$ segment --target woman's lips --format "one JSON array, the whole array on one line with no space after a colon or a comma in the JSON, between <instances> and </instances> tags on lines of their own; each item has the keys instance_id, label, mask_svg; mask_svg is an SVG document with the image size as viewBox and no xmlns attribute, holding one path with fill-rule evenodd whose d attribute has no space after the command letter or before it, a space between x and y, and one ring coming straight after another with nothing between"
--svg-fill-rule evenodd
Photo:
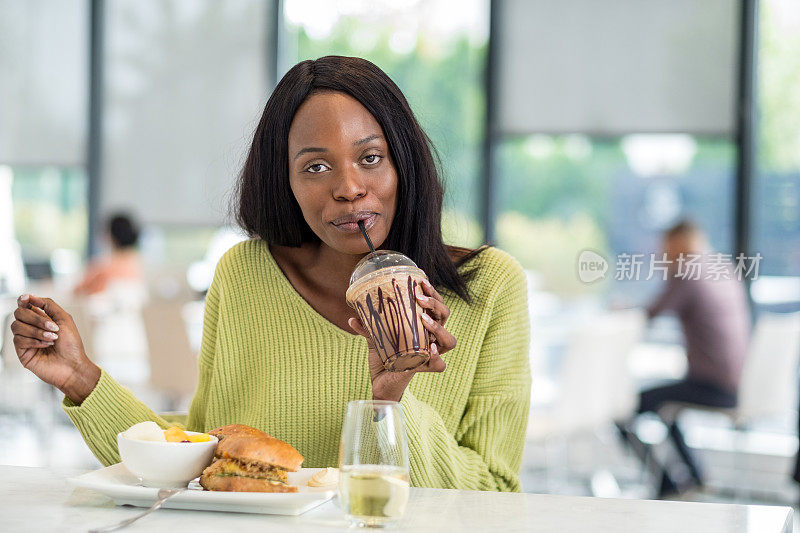
<instances>
[{"instance_id":1,"label":"woman's lips","mask_svg":"<svg viewBox=\"0 0 800 533\"><path fill-rule=\"evenodd\" d=\"M369 230L375 223L377 217L377 213L372 213L364 217L356 217L351 221L339 223L331 223L335 228L345 233L360 233L360 229L358 225L358 220L363 220L366 230Z\"/></svg>"}]
</instances>

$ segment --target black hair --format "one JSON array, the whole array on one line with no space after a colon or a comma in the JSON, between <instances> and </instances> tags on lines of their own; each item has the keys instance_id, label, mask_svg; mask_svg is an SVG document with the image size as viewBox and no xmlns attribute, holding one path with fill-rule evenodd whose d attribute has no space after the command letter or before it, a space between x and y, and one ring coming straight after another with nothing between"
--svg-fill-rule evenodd
<instances>
[{"instance_id":1,"label":"black hair","mask_svg":"<svg viewBox=\"0 0 800 533\"><path fill-rule=\"evenodd\" d=\"M108 223L108 231L115 246L120 249L129 248L133 248L138 244L139 230L136 224L130 215L119 213L110 217Z\"/></svg>"},{"instance_id":2,"label":"black hair","mask_svg":"<svg viewBox=\"0 0 800 533\"><path fill-rule=\"evenodd\" d=\"M470 300L467 283L473 272L459 273L458 267L482 251L444 246L441 233L441 215L443 192L437 154L429 138L420 126L400 89L378 66L360 57L326 56L315 60L302 61L290 69L279 82L266 104L237 184L235 214L237 222L252 237L257 237L272 245L297 247L306 242L319 242L319 238L307 224L289 185L288 137L291 124L299 107L312 94L329 91L345 93L358 101L372 114L383 130L398 177L397 208L389 233L381 248L398 251L408 256L425 272L435 287L447 289L466 300ZM456 262L449 256L449 251L459 258Z\"/></svg>"}]
</instances>

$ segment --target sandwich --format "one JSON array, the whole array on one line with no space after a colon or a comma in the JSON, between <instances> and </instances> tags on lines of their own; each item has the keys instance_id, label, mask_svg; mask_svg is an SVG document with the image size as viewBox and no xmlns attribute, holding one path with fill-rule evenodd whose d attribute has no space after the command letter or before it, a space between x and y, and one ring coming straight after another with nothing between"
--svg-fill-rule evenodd
<instances>
[{"instance_id":1,"label":"sandwich","mask_svg":"<svg viewBox=\"0 0 800 533\"><path fill-rule=\"evenodd\" d=\"M200 483L206 490L248 492L297 492L297 487L288 484L288 472L298 471L305 457L290 445L255 428L239 424L233 424L220 427L208 432L219 439L213 461L203 472L200 478Z\"/></svg>"}]
</instances>

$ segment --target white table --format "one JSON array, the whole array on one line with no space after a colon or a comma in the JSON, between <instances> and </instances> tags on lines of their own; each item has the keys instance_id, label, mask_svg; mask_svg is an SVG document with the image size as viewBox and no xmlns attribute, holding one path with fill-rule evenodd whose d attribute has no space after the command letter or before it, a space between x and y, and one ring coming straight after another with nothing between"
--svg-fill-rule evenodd
<instances>
[{"instance_id":1,"label":"white table","mask_svg":"<svg viewBox=\"0 0 800 533\"><path fill-rule=\"evenodd\" d=\"M787 507L778 507L590 498L525 494L514 494L432 489L413 489L406 516L394 531L435 532L534 531L538 533L555 532L649 532L714 533L735 532L782 533L792 531L792 510ZM90 528L108 525L137 514L141 509L114 506L110 499L92 490L71 487L65 479L80 472L57 472L43 468L0 466L0 529L5 532L20 531L85 531ZM124 531L181 532L210 531L265 532L280 531L305 532L348 531L342 513L332 501L297 517L161 509L131 526Z\"/></svg>"}]
</instances>

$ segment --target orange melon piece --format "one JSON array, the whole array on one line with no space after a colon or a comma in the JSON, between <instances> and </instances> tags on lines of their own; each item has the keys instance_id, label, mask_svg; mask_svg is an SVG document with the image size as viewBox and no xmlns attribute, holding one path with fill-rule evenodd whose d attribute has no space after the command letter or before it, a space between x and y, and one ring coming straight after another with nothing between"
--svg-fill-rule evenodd
<instances>
[{"instance_id":1,"label":"orange melon piece","mask_svg":"<svg viewBox=\"0 0 800 533\"><path fill-rule=\"evenodd\" d=\"M180 442L189 440L189 436L182 430L176 426L168 429L164 431L165 438L167 442Z\"/></svg>"}]
</instances>

